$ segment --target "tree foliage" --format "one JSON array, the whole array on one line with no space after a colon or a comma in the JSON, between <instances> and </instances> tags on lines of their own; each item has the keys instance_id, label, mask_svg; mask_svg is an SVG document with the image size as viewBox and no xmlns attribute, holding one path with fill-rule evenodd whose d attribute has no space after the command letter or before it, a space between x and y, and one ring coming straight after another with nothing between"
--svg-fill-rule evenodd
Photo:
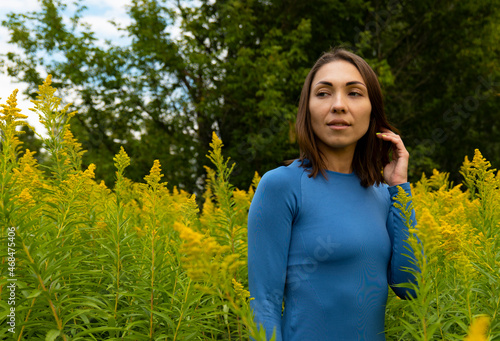
<instances>
[{"instance_id":1,"label":"tree foliage","mask_svg":"<svg viewBox=\"0 0 500 341\"><path fill-rule=\"evenodd\" d=\"M384 89L388 116L403 132L406 144L412 155L413 175L437 167L447 170L458 168L463 156L478 148L495 164L500 163L500 142L491 138L497 136L500 105L498 99L499 11L498 0L460 1L408 1L402 0L362 1L225 0L177 1L133 0L128 8L130 23L120 29L127 43L99 42L91 27L84 23L85 1L80 1L70 10L61 0L41 0L41 12L11 14L2 24L9 29L12 43L21 49L21 53L9 52L2 56L9 76L29 84L28 94L32 95L47 73L53 74L53 85L71 96L80 113L72 123L72 130L88 152L83 159L84 166L95 160L102 166L96 172L97 177L113 183L112 157L123 144L134 160L129 173L132 180L139 180L154 159L159 158L171 183L190 191L198 190L213 129L224 139L227 153L236 164L232 179L237 186L247 187L254 171L264 172L299 154L294 135L294 123L301 86L309 68L322 52L334 46L345 45L366 58L377 72Z\"/></svg>"}]
</instances>

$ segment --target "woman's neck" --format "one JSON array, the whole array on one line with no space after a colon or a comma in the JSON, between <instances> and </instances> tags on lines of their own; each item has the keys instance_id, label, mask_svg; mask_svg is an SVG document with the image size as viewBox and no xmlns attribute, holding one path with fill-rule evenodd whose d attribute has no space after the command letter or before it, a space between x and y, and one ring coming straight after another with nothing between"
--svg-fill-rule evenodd
<instances>
[{"instance_id":1,"label":"woman's neck","mask_svg":"<svg viewBox=\"0 0 500 341\"><path fill-rule=\"evenodd\" d=\"M353 172L352 166L355 148L351 148L333 149L326 147L321 150L324 160L326 169L335 172L349 174Z\"/></svg>"}]
</instances>

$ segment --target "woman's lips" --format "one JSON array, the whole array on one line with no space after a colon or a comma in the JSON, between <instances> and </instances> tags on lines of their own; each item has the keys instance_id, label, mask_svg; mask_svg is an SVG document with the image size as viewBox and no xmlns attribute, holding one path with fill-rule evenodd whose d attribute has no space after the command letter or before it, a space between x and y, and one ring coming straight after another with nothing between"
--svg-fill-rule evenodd
<instances>
[{"instance_id":1,"label":"woman's lips","mask_svg":"<svg viewBox=\"0 0 500 341\"><path fill-rule=\"evenodd\" d=\"M328 125L330 129L335 130L343 130L349 128L349 125Z\"/></svg>"},{"instance_id":2,"label":"woman's lips","mask_svg":"<svg viewBox=\"0 0 500 341\"><path fill-rule=\"evenodd\" d=\"M330 129L335 130L341 130L346 129L351 126L350 125L349 123L343 120L332 120L327 124Z\"/></svg>"}]
</instances>

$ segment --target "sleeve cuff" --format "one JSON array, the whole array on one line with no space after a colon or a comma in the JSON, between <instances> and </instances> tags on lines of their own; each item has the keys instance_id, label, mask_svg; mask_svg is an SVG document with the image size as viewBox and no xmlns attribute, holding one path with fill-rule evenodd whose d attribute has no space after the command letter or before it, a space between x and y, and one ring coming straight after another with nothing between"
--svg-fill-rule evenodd
<instances>
[{"instance_id":1,"label":"sleeve cuff","mask_svg":"<svg viewBox=\"0 0 500 341\"><path fill-rule=\"evenodd\" d=\"M405 182L407 183L404 183L392 186L389 186L388 189L391 196L391 198L396 195L398 194L398 186L402 187L403 190L410 195L411 195L411 187L409 182Z\"/></svg>"}]
</instances>

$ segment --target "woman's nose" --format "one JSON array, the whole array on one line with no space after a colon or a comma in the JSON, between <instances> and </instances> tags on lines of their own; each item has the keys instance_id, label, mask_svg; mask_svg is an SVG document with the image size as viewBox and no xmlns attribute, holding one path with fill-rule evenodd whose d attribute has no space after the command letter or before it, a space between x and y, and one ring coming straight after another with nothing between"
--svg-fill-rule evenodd
<instances>
[{"instance_id":1,"label":"woman's nose","mask_svg":"<svg viewBox=\"0 0 500 341\"><path fill-rule=\"evenodd\" d=\"M333 100L331 108L331 112L336 113L345 113L346 111L345 100L342 95L343 94L337 94L331 99Z\"/></svg>"}]
</instances>

